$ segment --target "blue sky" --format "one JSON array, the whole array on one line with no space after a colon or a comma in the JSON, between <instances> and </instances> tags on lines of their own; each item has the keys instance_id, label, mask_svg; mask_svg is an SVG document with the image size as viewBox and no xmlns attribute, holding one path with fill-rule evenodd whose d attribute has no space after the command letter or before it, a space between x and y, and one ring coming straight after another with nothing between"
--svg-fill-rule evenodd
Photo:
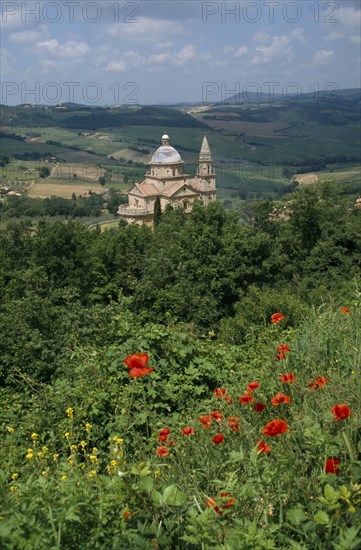
<instances>
[{"instance_id":1,"label":"blue sky","mask_svg":"<svg viewBox=\"0 0 361 550\"><path fill-rule=\"evenodd\" d=\"M361 87L360 76L361 51L360 36L361 4L359 0L318 1L312 0L243 0L237 1L159 0L139 0L134 2L71 0L35 1L31 0L14 2L1 0L1 102L10 104L29 103L58 103L68 101L98 105L120 103L133 104L220 101L236 92L292 93L337 88Z\"/></svg>"}]
</instances>

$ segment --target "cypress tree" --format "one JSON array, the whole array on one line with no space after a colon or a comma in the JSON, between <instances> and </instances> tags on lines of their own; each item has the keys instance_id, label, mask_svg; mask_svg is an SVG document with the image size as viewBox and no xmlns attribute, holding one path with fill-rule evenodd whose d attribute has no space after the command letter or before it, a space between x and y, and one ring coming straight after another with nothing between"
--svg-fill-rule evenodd
<instances>
[{"instance_id":1,"label":"cypress tree","mask_svg":"<svg viewBox=\"0 0 361 550\"><path fill-rule=\"evenodd\" d=\"M161 219L162 213L161 208L161 204L160 197L159 194L156 198L154 206L154 227L156 227L159 223Z\"/></svg>"}]
</instances>

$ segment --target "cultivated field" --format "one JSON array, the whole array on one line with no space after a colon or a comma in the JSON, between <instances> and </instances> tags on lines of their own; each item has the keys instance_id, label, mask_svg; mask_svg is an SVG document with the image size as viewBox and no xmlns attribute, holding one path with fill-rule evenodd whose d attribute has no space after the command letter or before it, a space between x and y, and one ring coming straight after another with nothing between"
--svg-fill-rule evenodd
<instances>
[{"instance_id":1,"label":"cultivated field","mask_svg":"<svg viewBox=\"0 0 361 550\"><path fill-rule=\"evenodd\" d=\"M90 182L72 183L68 184L49 181L42 182L35 182L27 191L28 196L35 198L47 198L52 196L56 196L68 199L72 198L73 193L77 196L86 194L90 191L98 194L106 192L107 189L95 183Z\"/></svg>"},{"instance_id":2,"label":"cultivated field","mask_svg":"<svg viewBox=\"0 0 361 550\"><path fill-rule=\"evenodd\" d=\"M66 164L58 164L52 167L51 175L52 177L67 180L81 179L82 180L98 181L99 177L105 176L107 172L99 167L95 164Z\"/></svg>"}]
</instances>

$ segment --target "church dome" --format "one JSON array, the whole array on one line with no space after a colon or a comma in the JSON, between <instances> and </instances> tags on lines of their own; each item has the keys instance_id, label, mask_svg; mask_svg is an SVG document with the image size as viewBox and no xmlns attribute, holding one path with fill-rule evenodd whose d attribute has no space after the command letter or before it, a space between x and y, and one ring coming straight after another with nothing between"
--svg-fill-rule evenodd
<instances>
[{"instance_id":1,"label":"church dome","mask_svg":"<svg viewBox=\"0 0 361 550\"><path fill-rule=\"evenodd\" d=\"M162 137L162 144L154 153L151 159L151 164L170 164L183 162L181 157L176 149L169 145L169 136L165 133Z\"/></svg>"}]
</instances>

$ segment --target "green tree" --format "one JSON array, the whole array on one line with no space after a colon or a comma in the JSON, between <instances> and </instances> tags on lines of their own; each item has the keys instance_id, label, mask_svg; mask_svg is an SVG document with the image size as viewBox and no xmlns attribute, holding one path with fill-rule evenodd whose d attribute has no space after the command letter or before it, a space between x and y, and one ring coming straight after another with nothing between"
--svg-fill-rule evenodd
<instances>
[{"instance_id":1,"label":"green tree","mask_svg":"<svg viewBox=\"0 0 361 550\"><path fill-rule=\"evenodd\" d=\"M40 178L48 178L46 177L50 176L51 172L50 168L46 166L44 166L40 168L39 173Z\"/></svg>"},{"instance_id":2,"label":"green tree","mask_svg":"<svg viewBox=\"0 0 361 550\"><path fill-rule=\"evenodd\" d=\"M160 197L159 194L156 198L154 205L154 225L155 227L159 225L162 216L161 205Z\"/></svg>"}]
</instances>

